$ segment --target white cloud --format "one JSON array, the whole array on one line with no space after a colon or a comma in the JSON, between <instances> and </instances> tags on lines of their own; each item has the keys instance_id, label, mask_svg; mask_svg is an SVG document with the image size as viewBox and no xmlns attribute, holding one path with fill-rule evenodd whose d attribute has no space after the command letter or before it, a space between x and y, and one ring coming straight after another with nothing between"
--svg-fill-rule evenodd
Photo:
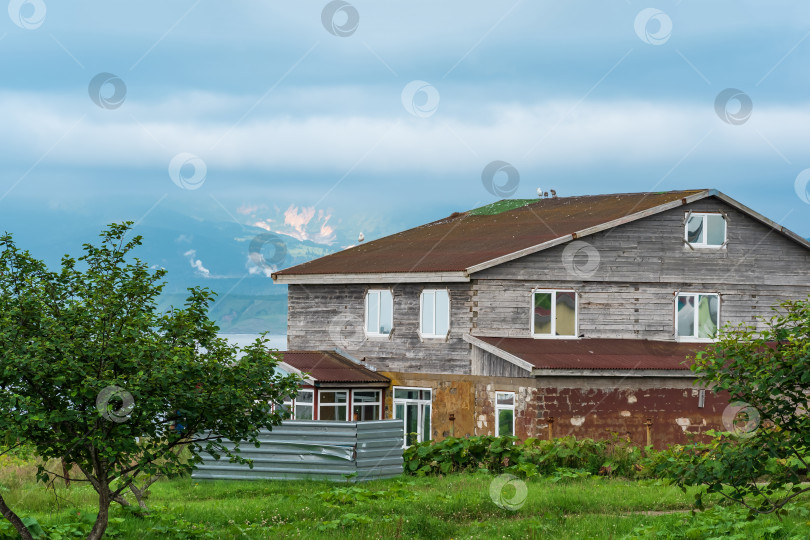
<instances>
[{"instance_id":1,"label":"white cloud","mask_svg":"<svg viewBox=\"0 0 810 540\"><path fill-rule=\"evenodd\" d=\"M348 116L317 114L299 117L252 115L235 127L232 121L190 120L205 117L206 99L188 100L184 114L175 116L166 113L166 104L184 101L176 96L155 105L140 104L133 114L114 114L99 109L82 118L58 96L0 93L0 111L5 127L0 136L6 159L32 164L46 154L49 164L90 166L149 167L164 171L175 153L187 150L200 156L208 165L209 177L246 168L277 173L279 169L306 171L348 171L357 168L369 173L430 171L440 174L459 173L500 158L520 168L588 162L635 165L661 162L674 164L703 139L694 155L714 159L749 159L803 156L810 142L810 103L793 107L755 103L753 115L743 126L725 125L714 113L713 104L636 101L544 101L531 104L493 104L483 109L472 104L456 103L457 115L440 111L428 119L410 118L404 110L388 115ZM222 105L236 111L244 112L238 106ZM462 114L467 104L474 114Z\"/></svg>"},{"instance_id":2,"label":"white cloud","mask_svg":"<svg viewBox=\"0 0 810 540\"><path fill-rule=\"evenodd\" d=\"M201 260L196 258L196 250L191 250L185 251L184 256L188 257L191 267L197 270L202 276L207 277L211 277L210 271L206 268L204 266Z\"/></svg>"},{"instance_id":3,"label":"white cloud","mask_svg":"<svg viewBox=\"0 0 810 540\"><path fill-rule=\"evenodd\" d=\"M301 240L307 240L321 244L332 244L336 238L336 233L334 228L327 223L333 217L322 209L316 210L314 206L306 207L299 207L291 204L284 213L284 225L274 225L275 220L270 218L257 221L251 224L267 231L286 235Z\"/></svg>"}]
</instances>

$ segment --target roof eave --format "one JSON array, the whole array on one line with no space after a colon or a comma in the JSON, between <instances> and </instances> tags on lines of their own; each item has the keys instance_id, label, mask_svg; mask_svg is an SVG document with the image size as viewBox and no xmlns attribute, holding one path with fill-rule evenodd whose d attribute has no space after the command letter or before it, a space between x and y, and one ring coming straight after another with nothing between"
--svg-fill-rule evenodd
<instances>
[{"instance_id":1,"label":"roof eave","mask_svg":"<svg viewBox=\"0 0 810 540\"><path fill-rule=\"evenodd\" d=\"M321 284L361 284L384 283L423 283L470 282L470 277L466 271L447 271L445 272L399 272L365 273L327 274L299 274L277 273L271 274L275 284L294 284L312 285Z\"/></svg>"},{"instance_id":2,"label":"roof eave","mask_svg":"<svg viewBox=\"0 0 810 540\"><path fill-rule=\"evenodd\" d=\"M304 379L304 384L312 385L315 383L315 379L309 374L302 371L283 361L280 361L278 365L280 368L292 374L296 374L302 376Z\"/></svg>"},{"instance_id":3,"label":"roof eave","mask_svg":"<svg viewBox=\"0 0 810 540\"><path fill-rule=\"evenodd\" d=\"M728 204L749 215L755 219L779 232L807 248L810 249L810 241L773 221L761 214L731 198L723 193L716 190L710 190L712 195L722 200Z\"/></svg>"},{"instance_id":4,"label":"roof eave","mask_svg":"<svg viewBox=\"0 0 810 540\"><path fill-rule=\"evenodd\" d=\"M573 369L544 368L534 368L531 374L536 377L608 377L631 378L649 377L672 378L684 378L695 379L699 376L687 369L680 370L672 369Z\"/></svg>"}]
</instances>

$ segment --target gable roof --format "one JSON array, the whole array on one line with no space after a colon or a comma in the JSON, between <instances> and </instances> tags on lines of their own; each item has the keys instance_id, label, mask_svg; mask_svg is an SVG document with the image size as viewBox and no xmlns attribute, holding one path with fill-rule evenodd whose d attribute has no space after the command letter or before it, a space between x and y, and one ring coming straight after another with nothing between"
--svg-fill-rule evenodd
<instances>
[{"instance_id":1,"label":"gable roof","mask_svg":"<svg viewBox=\"0 0 810 540\"><path fill-rule=\"evenodd\" d=\"M313 382L324 383L378 383L386 385L390 382L388 378L365 367L335 352L329 351L281 351L282 360L281 365L282 369L309 374Z\"/></svg>"},{"instance_id":2,"label":"gable roof","mask_svg":"<svg viewBox=\"0 0 810 540\"><path fill-rule=\"evenodd\" d=\"M455 213L446 218L360 245L274 273L272 277L277 283L312 283L468 281L472 273L563 243L708 197L716 197L810 248L807 241L716 190L703 189L679 191L617 194L505 201L462 213Z\"/></svg>"}]
</instances>

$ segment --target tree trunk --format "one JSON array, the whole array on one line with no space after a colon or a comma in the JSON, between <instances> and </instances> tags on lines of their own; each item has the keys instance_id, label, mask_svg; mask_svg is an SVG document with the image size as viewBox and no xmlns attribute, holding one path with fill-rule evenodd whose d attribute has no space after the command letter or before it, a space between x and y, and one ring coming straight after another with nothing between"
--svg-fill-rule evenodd
<instances>
[{"instance_id":1,"label":"tree trunk","mask_svg":"<svg viewBox=\"0 0 810 540\"><path fill-rule=\"evenodd\" d=\"M70 475L70 468L64 459L62 459L61 462L62 467L63 471L63 475L66 489L70 487L71 480Z\"/></svg>"},{"instance_id":2,"label":"tree trunk","mask_svg":"<svg viewBox=\"0 0 810 540\"><path fill-rule=\"evenodd\" d=\"M103 536L107 528L109 515L109 507L112 501L111 493L108 485L102 485L102 488L99 492L99 509L97 518L92 529L87 537L87 540L100 540Z\"/></svg>"},{"instance_id":3,"label":"tree trunk","mask_svg":"<svg viewBox=\"0 0 810 540\"><path fill-rule=\"evenodd\" d=\"M2 512L3 517L11 523L20 535L23 540L33 540L33 537L21 520L7 505L2 496L0 494L0 512Z\"/></svg>"},{"instance_id":4,"label":"tree trunk","mask_svg":"<svg viewBox=\"0 0 810 540\"><path fill-rule=\"evenodd\" d=\"M150 512L144 501L145 495L147 494L148 488L162 477L162 474L158 474L148 478L140 488L136 486L134 481L130 483L129 487L139 505L146 513Z\"/></svg>"}]
</instances>

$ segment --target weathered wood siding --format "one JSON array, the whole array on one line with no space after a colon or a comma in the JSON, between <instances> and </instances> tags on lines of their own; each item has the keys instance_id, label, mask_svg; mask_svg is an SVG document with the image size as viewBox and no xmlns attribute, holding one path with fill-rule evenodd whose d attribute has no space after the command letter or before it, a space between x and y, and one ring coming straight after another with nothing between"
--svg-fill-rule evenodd
<instances>
[{"instance_id":1,"label":"weathered wood siding","mask_svg":"<svg viewBox=\"0 0 810 540\"><path fill-rule=\"evenodd\" d=\"M585 278L569 273L563 263L565 244L473 274L473 335L530 337L531 289L536 288L553 288L573 289L579 293L579 334L587 337L660 339L674 339L674 302L676 292L715 292L720 294L720 323L752 322L758 316L770 316L771 306L787 299L806 298L810 290L810 252L802 246L713 197L584 238L599 253L599 264L594 273ZM715 212L722 209L728 216L728 246L724 249L691 249L683 243L683 218L687 210Z\"/></svg>"},{"instance_id":2,"label":"weathered wood siding","mask_svg":"<svg viewBox=\"0 0 810 540\"><path fill-rule=\"evenodd\" d=\"M444 284L317 285L289 285L288 290L288 349L293 350L332 350L339 348L381 370L424 372L429 373L470 373L470 345L461 338L471 331L471 283L451 283ZM450 294L451 324L448 339L421 339L419 335L419 305L421 290L426 289L447 288ZM389 337L367 337L364 331L365 309L365 293L371 289L390 289L393 293L393 331Z\"/></svg>"},{"instance_id":3,"label":"weathered wood siding","mask_svg":"<svg viewBox=\"0 0 810 540\"><path fill-rule=\"evenodd\" d=\"M527 377L531 375L531 372L524 369L477 347L472 347L471 356L471 374L475 375L509 377Z\"/></svg>"}]
</instances>

